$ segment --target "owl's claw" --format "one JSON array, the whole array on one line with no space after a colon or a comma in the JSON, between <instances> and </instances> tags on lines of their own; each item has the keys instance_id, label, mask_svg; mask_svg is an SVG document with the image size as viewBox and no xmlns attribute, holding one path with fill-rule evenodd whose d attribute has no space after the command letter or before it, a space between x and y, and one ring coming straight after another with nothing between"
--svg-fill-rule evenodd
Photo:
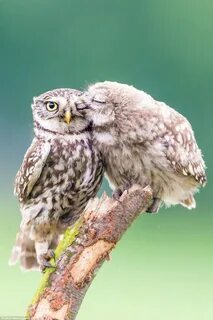
<instances>
[{"instance_id":1,"label":"owl's claw","mask_svg":"<svg viewBox=\"0 0 213 320\"><path fill-rule=\"evenodd\" d=\"M156 214L159 210L162 202L162 200L158 198L153 198L153 201L149 208L145 211L148 213L152 213Z\"/></svg>"},{"instance_id":2,"label":"owl's claw","mask_svg":"<svg viewBox=\"0 0 213 320\"><path fill-rule=\"evenodd\" d=\"M40 259L40 267L42 272L43 272L47 269L46 268L52 267L50 268L56 268L55 262L54 264L50 263L50 259L54 258L55 256L54 250L50 249L46 252L48 253L43 254Z\"/></svg>"},{"instance_id":3,"label":"owl's claw","mask_svg":"<svg viewBox=\"0 0 213 320\"><path fill-rule=\"evenodd\" d=\"M49 249L45 256L47 259L50 259L55 257L55 253L53 249Z\"/></svg>"},{"instance_id":4,"label":"owl's claw","mask_svg":"<svg viewBox=\"0 0 213 320\"><path fill-rule=\"evenodd\" d=\"M114 190L112 194L112 198L117 201L119 201L120 198L123 193L121 189L119 188L118 188Z\"/></svg>"},{"instance_id":5,"label":"owl's claw","mask_svg":"<svg viewBox=\"0 0 213 320\"><path fill-rule=\"evenodd\" d=\"M130 189L131 185L130 183L125 183L123 186L119 187L113 191L112 196L113 199L117 201L119 201L120 198L125 191L129 192L127 191Z\"/></svg>"},{"instance_id":6,"label":"owl's claw","mask_svg":"<svg viewBox=\"0 0 213 320\"><path fill-rule=\"evenodd\" d=\"M46 269L46 268L53 267L50 263L51 262L45 261L43 261L42 265L40 267L42 272L44 273Z\"/></svg>"}]
</instances>

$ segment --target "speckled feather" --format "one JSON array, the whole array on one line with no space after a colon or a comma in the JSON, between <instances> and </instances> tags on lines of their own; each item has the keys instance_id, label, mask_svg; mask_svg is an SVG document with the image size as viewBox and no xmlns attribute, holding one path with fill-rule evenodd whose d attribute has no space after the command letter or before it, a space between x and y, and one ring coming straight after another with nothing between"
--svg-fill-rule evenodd
<instances>
[{"instance_id":1,"label":"speckled feather","mask_svg":"<svg viewBox=\"0 0 213 320\"><path fill-rule=\"evenodd\" d=\"M106 81L89 86L88 90L79 99L79 107L89 120L93 121L93 129L94 143L102 154L108 179L113 188L122 188L126 185L130 185L136 183L143 185L150 184L154 192L154 197L159 198L169 205L179 203L190 208L196 207L193 195L197 190L200 185L205 185L206 181L205 166L201 152L197 145L191 125L186 118L164 103L157 101L146 93L131 86L114 82Z\"/></svg>"},{"instance_id":2,"label":"speckled feather","mask_svg":"<svg viewBox=\"0 0 213 320\"><path fill-rule=\"evenodd\" d=\"M42 257L51 248L55 248L60 236L68 226L74 223L83 211L88 201L96 195L102 180L103 174L103 165L99 154L92 144L89 122L82 119L75 107L73 100L80 95L79 91L68 89L60 89L45 93L34 100L33 108L35 137L25 156L21 167L17 175L15 185L15 193L18 197L20 202L22 215L22 221L15 248L13 250L11 262L14 263L19 259L22 267L27 269L36 267L42 263ZM58 113L49 115L45 109L44 102L55 99L60 99L56 101L60 106ZM73 119L70 125L63 123L63 114L66 109L71 110Z\"/></svg>"},{"instance_id":3,"label":"speckled feather","mask_svg":"<svg viewBox=\"0 0 213 320\"><path fill-rule=\"evenodd\" d=\"M17 174L15 181L15 187L14 192L17 197L21 203L27 200L27 198L32 190L35 184L38 180L45 164L50 151L50 143L37 138L33 140L33 141L24 158L23 163L20 169Z\"/></svg>"}]
</instances>

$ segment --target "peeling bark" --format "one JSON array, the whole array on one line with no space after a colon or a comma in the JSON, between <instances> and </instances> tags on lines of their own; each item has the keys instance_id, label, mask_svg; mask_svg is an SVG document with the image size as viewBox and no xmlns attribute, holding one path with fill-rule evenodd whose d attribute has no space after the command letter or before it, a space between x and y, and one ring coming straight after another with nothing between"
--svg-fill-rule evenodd
<instances>
[{"instance_id":1,"label":"peeling bark","mask_svg":"<svg viewBox=\"0 0 213 320\"><path fill-rule=\"evenodd\" d=\"M107 258L108 259L110 253L123 234L133 221L141 212L145 212L149 206L152 198L152 192L149 186L143 189L135 184L128 192L124 192L119 201L116 201L104 194L100 199L97 198L90 202L81 218L72 228L68 228L62 241L56 250L56 261L50 260L55 266L46 270L41 281L41 284L28 310L27 319L40 320L74 320L87 290L93 279L96 272Z\"/></svg>"}]
</instances>

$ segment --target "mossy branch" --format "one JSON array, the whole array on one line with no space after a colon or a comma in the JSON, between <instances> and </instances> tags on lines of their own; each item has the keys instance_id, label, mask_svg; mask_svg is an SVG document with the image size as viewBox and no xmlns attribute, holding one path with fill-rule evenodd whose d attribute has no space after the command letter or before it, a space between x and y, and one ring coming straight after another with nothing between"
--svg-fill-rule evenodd
<instances>
[{"instance_id":1,"label":"mossy branch","mask_svg":"<svg viewBox=\"0 0 213 320\"><path fill-rule=\"evenodd\" d=\"M145 212L149 206L152 198L152 191L148 186L144 189L136 185L122 195L119 201L116 201L104 194L100 199L97 198L90 202L81 218L76 223L73 227L69 227L65 233L63 240L60 242L55 252L55 259L50 260L54 267L48 268L43 275L38 289L28 309L27 315L27 319L42 320L51 320L55 319L60 320L74 320L87 290L93 279L96 272L107 258L112 250L123 234L140 212Z\"/></svg>"},{"instance_id":2,"label":"mossy branch","mask_svg":"<svg viewBox=\"0 0 213 320\"><path fill-rule=\"evenodd\" d=\"M37 290L31 302L31 306L32 305L36 304L43 292L47 286L48 288L50 275L54 272L56 267L55 263L65 251L69 246L71 246L79 232L80 227L84 219L80 218L72 227L68 227L65 233L63 238L58 245L54 253L54 259L53 257L50 261L53 267L46 268L45 272L44 272Z\"/></svg>"}]
</instances>

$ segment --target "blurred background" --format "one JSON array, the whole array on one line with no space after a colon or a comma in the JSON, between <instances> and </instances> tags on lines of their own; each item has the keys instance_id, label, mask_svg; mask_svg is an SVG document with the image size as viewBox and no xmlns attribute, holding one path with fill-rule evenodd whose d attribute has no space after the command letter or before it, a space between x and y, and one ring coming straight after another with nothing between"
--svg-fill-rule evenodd
<instances>
[{"instance_id":1,"label":"blurred background","mask_svg":"<svg viewBox=\"0 0 213 320\"><path fill-rule=\"evenodd\" d=\"M1 148L0 171L0 316L23 316L40 279L39 272L22 272L18 267L8 267L8 261L20 220L19 206L13 195L13 179L33 136L30 104L33 97L47 90L59 87L70 87L84 89L89 83L108 79L131 84L146 91L159 100L164 101L185 115L193 125L199 145L203 151L208 169L208 186L197 195L197 210L189 211L179 206L168 209L161 209L157 215L146 215L139 217L125 235L112 254L112 259L103 266L89 290L77 318L82 320L107 319L184 320L213 320L213 260L212 253L213 239L212 186L213 170L211 166L213 159L212 139L213 93L213 4L212 0L109 0L105 1L97 0L90 1L82 0L0 0L0 144ZM102 189L109 188L105 182Z\"/></svg>"}]
</instances>

